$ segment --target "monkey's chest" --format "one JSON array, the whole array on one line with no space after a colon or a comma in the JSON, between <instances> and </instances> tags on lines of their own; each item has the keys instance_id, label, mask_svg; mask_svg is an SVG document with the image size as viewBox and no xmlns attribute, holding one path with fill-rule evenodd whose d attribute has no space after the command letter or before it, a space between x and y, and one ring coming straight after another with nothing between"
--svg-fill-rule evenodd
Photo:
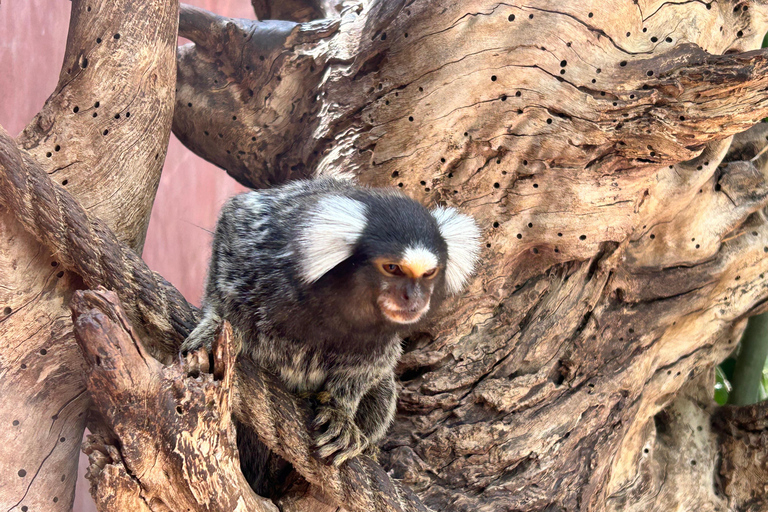
<instances>
[{"instance_id":1,"label":"monkey's chest","mask_svg":"<svg viewBox=\"0 0 768 512\"><path fill-rule=\"evenodd\" d=\"M330 368L328 368L327 362L317 354L311 354L306 351L298 351L291 354L285 354L281 361L274 368L279 377L290 391L297 393L314 393L322 390L325 382L328 377Z\"/></svg>"}]
</instances>

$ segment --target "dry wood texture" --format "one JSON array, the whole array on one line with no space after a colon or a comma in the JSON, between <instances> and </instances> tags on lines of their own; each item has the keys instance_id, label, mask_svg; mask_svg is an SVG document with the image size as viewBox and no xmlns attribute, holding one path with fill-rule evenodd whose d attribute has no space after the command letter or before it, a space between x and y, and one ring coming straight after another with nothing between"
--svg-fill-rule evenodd
<instances>
[{"instance_id":1,"label":"dry wood texture","mask_svg":"<svg viewBox=\"0 0 768 512\"><path fill-rule=\"evenodd\" d=\"M622 510L629 497L651 496L671 487L655 469L670 450L654 450L661 442L659 414L667 408L692 378L703 374L732 350L744 318L766 299L768 230L762 210L768 198L763 161L744 162L745 155L726 157L732 138L766 115L766 53L759 51L768 12L759 2L515 2L376 2L343 12L338 30L306 45L296 45L288 36L276 47L268 23L254 22L238 45L235 28L181 51L175 131L191 149L222 166L243 183L252 185L315 173L349 174L369 184L399 187L422 202L456 205L478 217L485 230L484 264L467 292L431 331L410 340L403 362L399 419L381 454L385 464L439 510ZM679 503L729 503L721 482L700 477L713 473L714 455L696 466L680 464L673 492ZM236 60L210 48L232 48L238 48ZM688 431L688 415L669 428ZM246 112L250 132L237 126ZM764 129L745 137L764 141ZM303 25L293 25L290 35L302 33ZM713 442L708 428L700 436Z\"/></svg>"},{"instance_id":2,"label":"dry wood texture","mask_svg":"<svg viewBox=\"0 0 768 512\"><path fill-rule=\"evenodd\" d=\"M140 252L170 133L172 111L178 2L164 0L139 2L127 1L73 1L67 48L58 85L39 114L15 141L25 154L79 200L86 210L112 228L118 239ZM3 344L0 353L0 416L4 422L4 442L0 443L0 508L10 511L25 510L70 511L75 485L77 463L88 403L83 374L84 360L74 340L68 305L73 291L83 286L79 276L62 268L58 256L24 231L4 199L0 216L0 338Z\"/></svg>"},{"instance_id":3,"label":"dry wood texture","mask_svg":"<svg viewBox=\"0 0 768 512\"><path fill-rule=\"evenodd\" d=\"M96 408L102 415L115 440L90 436L86 449L91 463L91 494L100 498L100 510L117 512L129 510L202 510L214 512L277 512L276 507L251 491L240 469L231 410L236 355L230 329L225 327L214 349L214 372L201 374L195 367L196 377L188 375L186 367L180 363L165 367L146 351L121 308L113 292L77 292L72 302L75 334L88 366L87 385ZM132 496L136 503L118 502Z\"/></svg>"},{"instance_id":4,"label":"dry wood texture","mask_svg":"<svg viewBox=\"0 0 768 512\"><path fill-rule=\"evenodd\" d=\"M176 3L76 1L61 84L38 117L15 142L26 152L0 151L2 172L26 169L38 184L40 166L72 193L89 216L79 224L104 226L87 244L140 249L173 111L173 132L196 153L221 166L242 183L256 187L309 175L344 174L368 184L397 187L426 204L452 204L475 216L483 228L485 248L477 277L431 329L408 340L400 371L401 389L397 420L378 460L435 510L477 511L646 510L765 510L765 407L715 411L710 399L713 366L732 351L748 315L766 308L768 157L752 158L768 141L766 125L751 126L768 114L768 52L756 50L768 26L768 6L759 1L537 1L526 3L438 0L378 0L360 3L253 1L259 17L291 14L293 21L230 20L195 8L182 8L178 32L195 43L179 49L175 98L173 88ZM87 353L110 339L109 329L84 328L85 362L75 347L65 309L81 279L51 266L53 262L75 270L91 286L103 280L96 267L50 256L61 237L41 235L19 209L35 196L4 191L0 336L2 415L13 434L0 450L1 499L7 510L66 510L71 499L74 453L83 425L85 373L105 379ZM241 371L234 411L257 430L272 449L289 459L310 485L296 478L292 493L276 503L285 511L323 510L342 505L354 510L420 507L417 500L387 501L401 492L373 462L360 458L333 475L308 456L299 405L274 387L259 378L250 379ZM169 441L192 426L165 424L148 440L135 433L143 429L124 407L110 407L105 394L97 405L121 443L118 451L105 431L88 445L101 510L183 508L202 495L192 479L163 480L183 473ZM227 415L220 410L204 427L210 434L218 424L226 458L211 457L209 471L222 467L226 499L256 499L234 485ZM152 363L144 370L173 379L174 401L213 392L226 412L227 401L210 379L199 389L181 372ZM146 455L148 443L163 441L160 458L170 477L153 473L141 491L126 468ZM158 303L117 288L129 311L144 305L151 326L175 311L195 315L182 301ZM58 188L44 187L59 205L74 202ZM158 408L173 417L176 403ZM19 189L30 180L4 180ZM16 216L47 248L23 230ZM188 446L197 455L212 447Z\"/></svg>"}]
</instances>

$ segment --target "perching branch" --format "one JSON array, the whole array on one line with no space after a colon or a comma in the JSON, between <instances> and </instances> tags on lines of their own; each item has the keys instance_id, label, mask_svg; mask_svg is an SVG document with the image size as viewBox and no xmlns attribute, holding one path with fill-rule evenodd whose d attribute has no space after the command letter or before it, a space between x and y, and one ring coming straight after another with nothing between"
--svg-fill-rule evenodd
<instances>
[{"instance_id":1,"label":"perching branch","mask_svg":"<svg viewBox=\"0 0 768 512\"><path fill-rule=\"evenodd\" d=\"M56 183L29 157L25 158L8 134L0 126L0 195L26 229L55 253L65 267L79 274L89 287L106 286L120 291L123 302L128 305L133 323L142 326L150 335L146 341L156 357L166 357L177 353L182 341L196 324L196 308L190 305L176 289L158 274L150 270L137 253L118 240L104 222L89 215L75 198L63 187Z\"/></svg>"},{"instance_id":2,"label":"perching branch","mask_svg":"<svg viewBox=\"0 0 768 512\"><path fill-rule=\"evenodd\" d=\"M339 468L325 464L312 455L314 443L306 427L312 416L306 405L285 390L278 380L247 364L239 363L235 383L235 353L228 323L213 348L214 363L211 376L192 366L185 369L180 362L165 368L146 352L112 291L78 292L72 304L77 338L89 364L88 388L98 411L116 437L117 443L93 438L88 449L93 463L99 467L92 472L92 495L105 494L104 486L124 485L129 474L137 481L119 491L130 494L137 485L145 502L160 501L173 510L235 510L241 499L248 505L244 510L271 510L253 496L240 470L230 411L241 421L254 428L269 447L288 461L337 506L353 512L412 512L428 510L411 491L392 479L377 463L366 456L360 456ZM107 464L113 466L107 474L103 470ZM233 391L237 400L229 403ZM110 445L120 446L118 454Z\"/></svg>"},{"instance_id":3,"label":"perching branch","mask_svg":"<svg viewBox=\"0 0 768 512\"><path fill-rule=\"evenodd\" d=\"M231 399L233 391L236 355L230 328L223 330L215 345L213 374L188 375L181 360L170 366L163 366L146 351L119 304L116 294L105 291L76 292L72 305L75 335L88 364L87 385L96 409L115 436L114 441L91 437L86 450L95 468L90 471L91 493L96 497L111 494L120 499L99 502L101 512L123 512L123 498L139 495L144 504L141 508L214 512L250 511L259 512L277 512L277 508L252 492L240 470L234 427L231 420Z\"/></svg>"}]
</instances>

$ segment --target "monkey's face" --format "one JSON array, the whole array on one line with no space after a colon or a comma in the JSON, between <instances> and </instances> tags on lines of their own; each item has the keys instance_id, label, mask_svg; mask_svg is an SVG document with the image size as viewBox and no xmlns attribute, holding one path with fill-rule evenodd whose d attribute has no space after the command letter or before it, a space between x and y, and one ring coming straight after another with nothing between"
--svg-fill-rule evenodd
<instances>
[{"instance_id":1,"label":"monkey's face","mask_svg":"<svg viewBox=\"0 0 768 512\"><path fill-rule=\"evenodd\" d=\"M436 282L441 270L436 256L426 249L422 248L409 249L402 258L375 258L372 263L380 275L380 292L377 298L376 303L381 312L386 319L397 324L411 324L423 319L430 308L430 304Z\"/></svg>"}]
</instances>

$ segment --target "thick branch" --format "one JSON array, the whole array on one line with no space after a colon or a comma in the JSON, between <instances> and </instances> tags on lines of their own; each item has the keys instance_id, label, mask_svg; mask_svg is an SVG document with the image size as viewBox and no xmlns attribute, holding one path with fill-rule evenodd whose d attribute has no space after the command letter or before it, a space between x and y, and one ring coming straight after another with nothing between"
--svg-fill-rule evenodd
<instances>
[{"instance_id":1,"label":"thick branch","mask_svg":"<svg viewBox=\"0 0 768 512\"><path fill-rule=\"evenodd\" d=\"M296 142L305 139L312 129L303 122L316 120L317 106L313 91L321 79L322 65L314 60L324 39L338 30L339 20L324 20L300 24L284 21L255 21L225 18L197 8L184 5L181 10L180 35L190 39L196 44L180 47L178 51L178 90L173 130L179 139L195 153L228 170L235 179L248 186L257 187L309 174L297 158L291 156ZM273 164L273 158L283 158L294 163L277 169ZM278 144L264 143L272 140L279 140Z\"/></svg>"},{"instance_id":2,"label":"thick branch","mask_svg":"<svg viewBox=\"0 0 768 512\"><path fill-rule=\"evenodd\" d=\"M765 491L765 486L768 481L768 401L742 407L724 407L715 414L713 425L715 430L719 433L721 446L721 458L719 470L721 488L728 499L730 510L765 510L768 506L768 496Z\"/></svg>"},{"instance_id":3,"label":"thick branch","mask_svg":"<svg viewBox=\"0 0 768 512\"><path fill-rule=\"evenodd\" d=\"M196 323L196 311L173 286L156 273L150 270L137 254L119 241L102 220L91 217L66 189L54 183L32 158L23 158L22 153L5 131L0 128L0 195L26 229L52 250L66 267L79 274L89 287L107 286L119 291L123 301L128 305L134 323L145 327L151 335L148 340L158 357L176 354L181 343Z\"/></svg>"},{"instance_id":4,"label":"thick branch","mask_svg":"<svg viewBox=\"0 0 768 512\"><path fill-rule=\"evenodd\" d=\"M119 455L106 440L90 439L87 450L93 462L106 456L111 459L90 472L92 493L96 499L100 494L124 495L134 499L138 489L142 500L154 509L161 507L171 510L216 512L251 511L276 512L276 507L253 493L242 475L236 448L235 431L231 419L231 399L235 367L235 352L230 328L225 328L214 349L214 373L189 376L180 362L165 368L146 352L122 310L114 293L104 291L78 292L72 302L76 338L88 363L87 384L95 406L116 437ZM102 511L124 511L116 503L100 502Z\"/></svg>"},{"instance_id":5,"label":"thick branch","mask_svg":"<svg viewBox=\"0 0 768 512\"><path fill-rule=\"evenodd\" d=\"M58 83L42 108L17 139L28 165L34 162L42 177L53 180L65 187L90 214L115 234L111 237L140 252L143 243L168 141L172 115L179 0L73 0L65 56ZM0 510L45 510L51 512L70 512L74 498L79 451L89 404L83 377L84 362L73 336L68 304L73 291L84 286L79 275L60 265L59 254L38 241L17 220L13 202L0 198L0 337L0 417L8 419L0 447ZM7 157L14 143L3 131L0 179L8 187ZM5 51L25 54L35 50L8 40L15 30L0 33ZM34 21L44 33L52 32L44 23L53 20L40 10ZM79 250L70 256L91 257L94 252ZM23 168L17 151L10 167ZM19 86L5 69L8 86ZM58 224L55 236L63 236L63 224ZM93 266L94 262L78 261L83 266ZM55 227L47 224L35 229L44 230ZM62 216L57 210L48 219ZM0 10L9 8L4 1Z\"/></svg>"}]
</instances>

